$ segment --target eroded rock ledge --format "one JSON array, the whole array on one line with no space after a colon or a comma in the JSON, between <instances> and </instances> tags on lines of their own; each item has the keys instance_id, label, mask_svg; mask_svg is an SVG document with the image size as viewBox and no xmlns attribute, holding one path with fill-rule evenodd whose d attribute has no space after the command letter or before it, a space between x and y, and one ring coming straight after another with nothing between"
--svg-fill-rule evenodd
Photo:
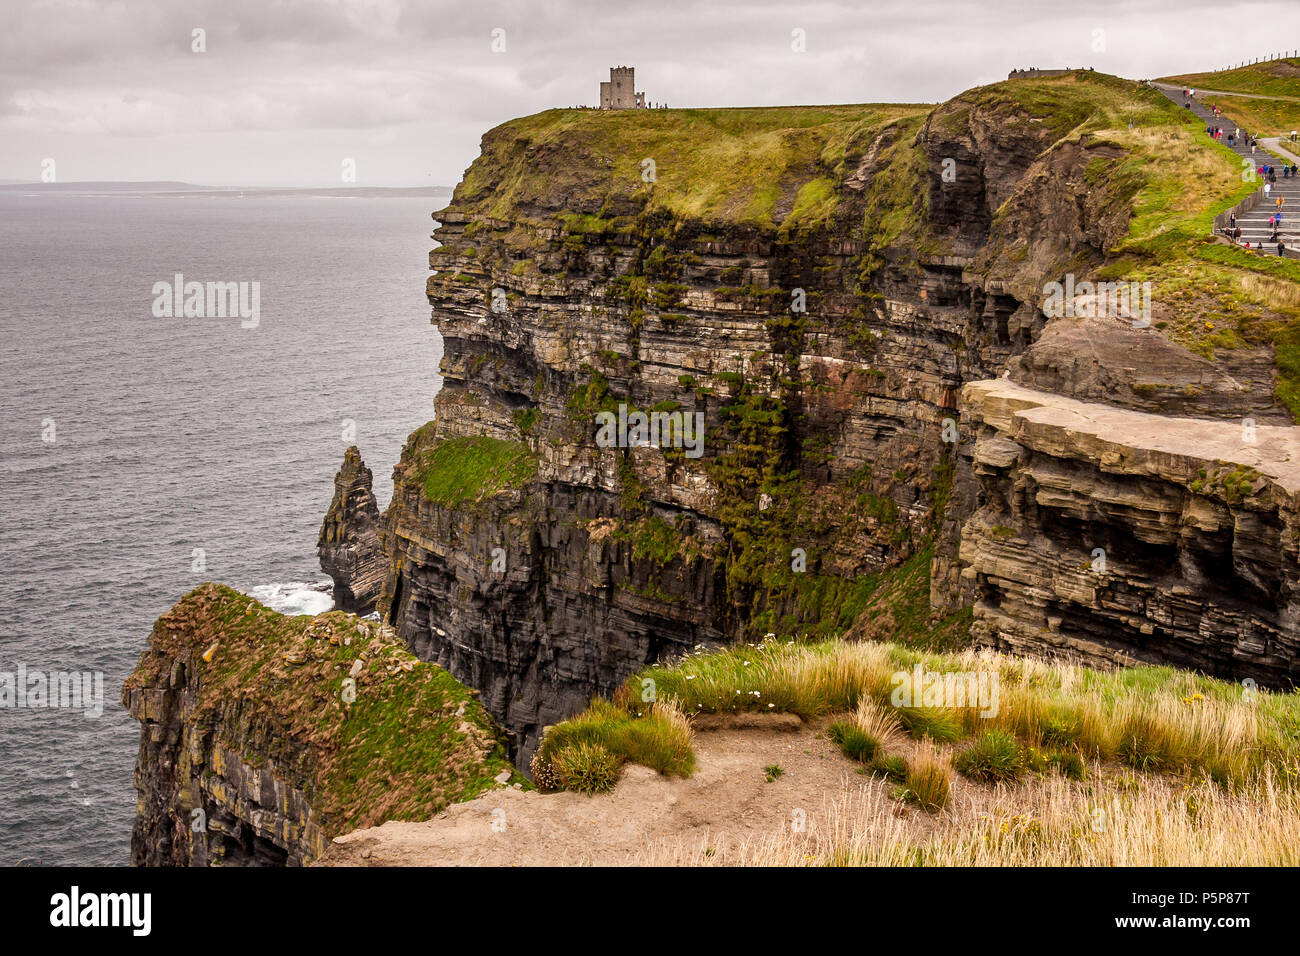
<instances>
[{"instance_id":1,"label":"eroded rock ledge","mask_svg":"<svg viewBox=\"0 0 1300 956\"><path fill-rule=\"evenodd\" d=\"M976 508L962 528L960 547L963 576L975 595L973 633L980 642L1010 651L1054 655L1103 665L1130 660L1171 663L1226 677L1251 677L1266 685L1289 685L1300 672L1300 513L1300 429L1154 415L1079 401L1000 380L968 384L963 392L963 418L971 434L962 457L976 484Z\"/></svg>"}]
</instances>

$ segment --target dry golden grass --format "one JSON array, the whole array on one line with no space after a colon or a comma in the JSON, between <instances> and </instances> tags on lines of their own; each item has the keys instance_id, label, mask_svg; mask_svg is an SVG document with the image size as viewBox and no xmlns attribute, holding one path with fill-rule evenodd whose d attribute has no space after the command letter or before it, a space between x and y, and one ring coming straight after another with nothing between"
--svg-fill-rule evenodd
<instances>
[{"instance_id":1,"label":"dry golden grass","mask_svg":"<svg viewBox=\"0 0 1300 956\"><path fill-rule=\"evenodd\" d=\"M1295 866L1300 863L1300 798L1267 775L1243 791L1231 795L1208 783L1179 787L1156 779L1134 785L1130 779L1101 783L1104 774L1095 767L1086 786L1056 776L1022 787L978 788L956 793L948 808L940 814L899 814L897 802L881 786L850 786L827 800L819 812L809 813L805 832L785 831L758 837L733 850L705 852L710 838L648 847L644 865L680 865L1043 866Z\"/></svg>"},{"instance_id":2,"label":"dry golden grass","mask_svg":"<svg viewBox=\"0 0 1300 956\"><path fill-rule=\"evenodd\" d=\"M809 645L768 641L756 646L742 645L647 669L632 678L616 698L617 706L599 702L586 714L556 728L557 741L573 724L628 723L627 701L637 699L646 678L652 679L660 699L670 699L686 713L786 712L808 719L843 712L855 713L865 700L894 716L912 737L951 743L982 731L998 729L1014 734L1023 745L1051 753L1072 753L1088 760L1119 761L1139 770L1210 778L1222 787L1237 788L1254 783L1266 772L1290 783L1300 781L1300 695L1249 691L1239 685L1165 667L1129 667L1106 672L973 650L947 655L922 654L894 644L829 641ZM925 672L979 674L998 679L997 707L897 706L890 699L899 677L919 665ZM680 742L684 735L675 733L656 737Z\"/></svg>"},{"instance_id":3,"label":"dry golden grass","mask_svg":"<svg viewBox=\"0 0 1300 956\"><path fill-rule=\"evenodd\" d=\"M1277 311L1300 311L1300 284L1251 273L1244 273L1237 277L1239 287L1243 295L1250 301Z\"/></svg>"},{"instance_id":4,"label":"dry golden grass","mask_svg":"<svg viewBox=\"0 0 1300 956\"><path fill-rule=\"evenodd\" d=\"M897 744L903 733L901 724L897 716L891 711L878 705L871 698L864 697L859 702L852 719L859 730L872 736L886 752L891 751Z\"/></svg>"}]
</instances>

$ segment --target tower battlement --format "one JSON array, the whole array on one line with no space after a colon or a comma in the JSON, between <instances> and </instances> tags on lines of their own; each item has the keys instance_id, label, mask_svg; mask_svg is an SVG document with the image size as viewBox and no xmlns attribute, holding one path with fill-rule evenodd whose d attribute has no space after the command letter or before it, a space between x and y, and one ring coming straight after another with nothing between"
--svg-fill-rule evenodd
<instances>
[{"instance_id":1,"label":"tower battlement","mask_svg":"<svg viewBox=\"0 0 1300 956\"><path fill-rule=\"evenodd\" d=\"M610 67L610 80L600 82L600 109L646 109L645 92L635 90L635 68L626 66Z\"/></svg>"}]
</instances>

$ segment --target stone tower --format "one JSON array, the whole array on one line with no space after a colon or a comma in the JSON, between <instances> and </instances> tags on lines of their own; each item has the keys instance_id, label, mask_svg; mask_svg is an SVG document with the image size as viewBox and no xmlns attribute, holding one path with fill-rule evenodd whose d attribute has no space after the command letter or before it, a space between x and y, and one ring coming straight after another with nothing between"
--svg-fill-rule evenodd
<instances>
[{"instance_id":1,"label":"stone tower","mask_svg":"<svg viewBox=\"0 0 1300 956\"><path fill-rule=\"evenodd\" d=\"M635 91L634 67L619 66L610 69L610 81L600 83L600 109L626 109L645 108L645 93Z\"/></svg>"}]
</instances>

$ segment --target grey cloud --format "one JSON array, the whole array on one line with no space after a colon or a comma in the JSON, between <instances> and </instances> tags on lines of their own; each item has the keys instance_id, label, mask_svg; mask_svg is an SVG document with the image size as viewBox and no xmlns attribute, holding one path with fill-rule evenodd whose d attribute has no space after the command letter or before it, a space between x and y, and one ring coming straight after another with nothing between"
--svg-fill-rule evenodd
<instances>
[{"instance_id":1,"label":"grey cloud","mask_svg":"<svg viewBox=\"0 0 1300 956\"><path fill-rule=\"evenodd\" d=\"M383 158L366 163L401 181L453 183L473 157L481 132L513 116L595 101L598 82L612 64L632 64L650 100L678 106L941 101L964 89L1002 78L1012 66L1083 65L1135 77L1212 68L1273 51L1268 37L1300 36L1300 6L1289 0L1237 4L1200 0L1130 0L970 2L723 0L481 2L394 0L9 0L0 41L0 178L21 178L52 143L95 171L85 178L139 178L141 168L160 178L288 176L295 170L337 166L334 154L357 143L385 143ZM488 47L493 27L506 29L507 52L494 55ZM190 53L190 30L206 29L208 53ZM790 30L807 30L807 54L790 51ZM1106 30L1107 51L1095 54L1090 47L1093 29Z\"/></svg>"}]
</instances>

